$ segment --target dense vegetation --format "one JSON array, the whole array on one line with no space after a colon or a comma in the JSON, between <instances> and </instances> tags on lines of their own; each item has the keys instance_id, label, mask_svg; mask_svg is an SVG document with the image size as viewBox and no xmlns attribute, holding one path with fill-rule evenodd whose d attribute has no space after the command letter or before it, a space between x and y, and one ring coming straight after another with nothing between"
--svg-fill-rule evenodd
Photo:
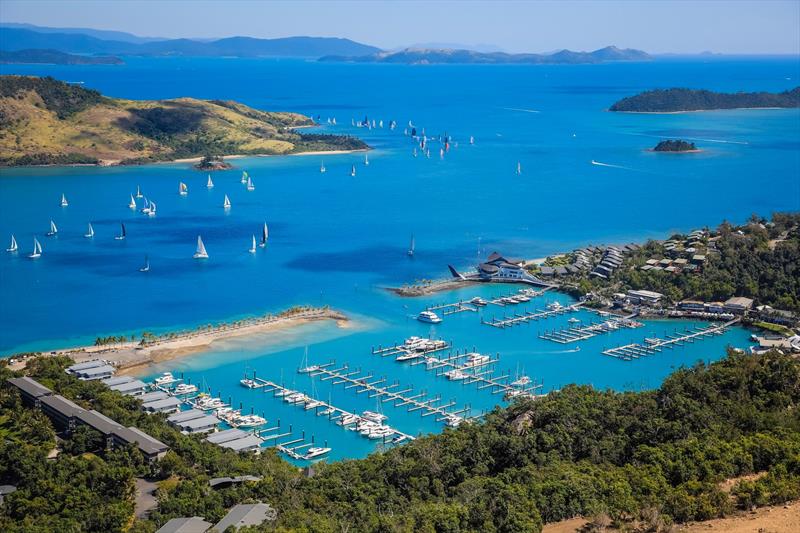
<instances>
[{"instance_id":1,"label":"dense vegetation","mask_svg":"<svg viewBox=\"0 0 800 533\"><path fill-rule=\"evenodd\" d=\"M677 152L696 151L697 149L694 143L682 140L665 140L660 142L654 147L653 151L660 152Z\"/></svg>"},{"instance_id":2,"label":"dense vegetation","mask_svg":"<svg viewBox=\"0 0 800 533\"><path fill-rule=\"evenodd\" d=\"M19 63L25 64L34 63L58 64L67 65L89 65L110 64L114 65L124 63L120 58L112 56L89 56L70 54L50 49L28 49L14 51L0 50L0 63L14 64Z\"/></svg>"},{"instance_id":3,"label":"dense vegetation","mask_svg":"<svg viewBox=\"0 0 800 533\"><path fill-rule=\"evenodd\" d=\"M135 449L100 454L92 437L81 431L60 445L61 453L54 462L44 459L54 444L52 427L40 414L20 406L17 395L5 388L0 394L0 482L19 486L0 511L0 529L7 531L38 531L34 524L46 524L45 530L119 531L126 528L131 511L133 477L149 474L160 480L158 509L146 520L135 521L132 531L151 532L171 517L199 515L215 522L233 503L258 500L268 502L279 510L278 522L261 526L266 531L536 532L543 523L579 515L606 515L615 521L639 521L652 532L674 521L712 518L756 505L777 503L800 497L800 361L780 354L748 355L731 353L723 361L676 371L657 391L620 393L595 390L587 386L569 386L540 400L519 401L506 409L497 409L481 423L467 425L359 460L317 466L316 476L306 477L269 451L260 456L238 455L169 429L160 415L141 415L134 398L120 396L95 383L81 382L64 373L65 358L40 358L29 363L29 372L44 384L127 425L135 424L173 447L166 457L153 467L146 466ZM263 476L261 481L215 491L206 484L210 476L252 474ZM730 495L722 490L720 481L754 472L767 472L761 478L735 483ZM0 366L0 379L11 373Z\"/></svg>"},{"instance_id":4,"label":"dense vegetation","mask_svg":"<svg viewBox=\"0 0 800 533\"><path fill-rule=\"evenodd\" d=\"M683 88L661 89L647 91L634 96L626 97L609 107L611 111L628 112L671 112L745 108L785 108L800 107L800 86L791 90L779 93L760 92L756 93L718 93L706 90L696 90Z\"/></svg>"},{"instance_id":5,"label":"dense vegetation","mask_svg":"<svg viewBox=\"0 0 800 533\"><path fill-rule=\"evenodd\" d=\"M626 259L625 264L607 280L586 277L578 283L576 290L579 294L607 290L645 289L660 292L673 302L688 298L706 301L723 301L733 296L745 296L755 300L755 305L767 305L792 311L800 311L800 213L787 214L775 213L770 222L754 215L748 224L737 228L726 222L718 227L714 253L709 253L706 265L698 273L677 275L669 272L653 270L644 271L639 268L651 257L665 257L667 253L661 243L654 241L648 242ZM675 234L674 239L682 240L685 236Z\"/></svg>"},{"instance_id":6,"label":"dense vegetation","mask_svg":"<svg viewBox=\"0 0 800 533\"><path fill-rule=\"evenodd\" d=\"M206 156L219 156L233 154L285 154L316 150L341 150L364 149L368 146L356 138L330 135L300 135L295 128L314 124L310 118L294 113L261 111L231 101L206 101L189 98L155 101L137 101L106 98L96 91L52 79L20 76L0 76L0 165L64 164L104 162L134 164Z\"/></svg>"}]
</instances>

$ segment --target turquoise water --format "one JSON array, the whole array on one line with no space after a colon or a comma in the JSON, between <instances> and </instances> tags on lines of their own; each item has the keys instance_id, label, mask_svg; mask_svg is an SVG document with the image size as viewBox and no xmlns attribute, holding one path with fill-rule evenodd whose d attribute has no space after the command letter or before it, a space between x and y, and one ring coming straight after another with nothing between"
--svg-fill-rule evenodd
<instances>
[{"instance_id":1,"label":"turquoise water","mask_svg":"<svg viewBox=\"0 0 800 533\"><path fill-rule=\"evenodd\" d=\"M354 65L280 60L132 59L123 67L1 66L2 72L48 75L85 84L110 95L131 98L199 97L233 99L261 108L335 117L339 125L321 131L358 134L374 148L365 167L362 154L324 155L327 174L318 173L322 156L235 159L234 171L214 173L215 189L205 189L206 176L178 163L129 168L2 169L0 239L18 238L21 253L0 255L0 353L85 344L99 335L161 331L282 309L295 304L329 304L355 317L351 328L317 324L266 339L231 339L207 354L174 362L156 370L176 369L245 407L332 444L335 457L363 455L374 445L334 425L237 383L245 369L311 392L311 382L295 372L307 344L312 362L336 360L471 406L476 413L494 406L501 398L371 354L369 346L399 342L408 336L432 333L464 347L500 354L499 370L528 373L550 390L572 382L622 389L654 388L674 367L721 356L725 345L747 346L744 329L635 362L622 362L598 354L602 348L685 327L688 323L650 321L644 329L619 331L581 343L580 353L537 338L538 330L566 325L566 316L505 331L484 326L473 312L451 316L433 329L410 318L429 303L506 291L510 288L477 287L424 299L401 299L382 290L387 285L447 276L446 264L466 267L494 249L515 256L536 257L590 243L624 243L729 220L742 222L751 214L800 209L800 110L731 111L672 115L616 115L603 110L619 98L653 87L687 86L723 90L784 90L799 84L798 59L661 60L648 63L568 66L450 66ZM442 160L434 143L431 158L412 157L412 143L401 131L409 119L430 135L451 134L457 143ZM343 408L375 408L374 401L317 379L316 395ZM393 425L409 433L440 429L441 423L383 405ZM645 151L663 137L694 138L704 153L678 156ZM158 216L149 219L125 207L137 186L158 204ZM355 129L348 124L364 117L398 121L397 131ZM266 220L270 227L270 245L253 256L247 253L250 238ZM202 263L190 259L200 233L212 258ZM43 242L44 254L38 261L27 260L34 234ZM243 168L254 178L256 190L248 193L238 180ZM410 260L405 253L412 232L416 237L417 254ZM44 237L51 217L61 229L57 237ZM116 242L120 221L127 225L128 239ZM179 180L190 186L187 198L176 194ZM90 241L82 237L90 220L97 235ZM227 192L234 206L227 214L220 205ZM540 307L552 299L569 300L550 293L535 303ZM137 272L148 254L152 272ZM63 192L71 205L58 206ZM513 173L519 160L524 174Z\"/></svg>"}]
</instances>

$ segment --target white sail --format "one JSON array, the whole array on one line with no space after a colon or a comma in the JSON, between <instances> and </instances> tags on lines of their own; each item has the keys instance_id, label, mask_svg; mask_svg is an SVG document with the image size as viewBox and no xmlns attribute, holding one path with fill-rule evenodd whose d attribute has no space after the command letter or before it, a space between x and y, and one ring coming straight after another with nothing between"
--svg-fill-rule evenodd
<instances>
[{"instance_id":1,"label":"white sail","mask_svg":"<svg viewBox=\"0 0 800 533\"><path fill-rule=\"evenodd\" d=\"M366 166L370 165L369 164L368 154L365 153L364 164Z\"/></svg>"},{"instance_id":2,"label":"white sail","mask_svg":"<svg viewBox=\"0 0 800 533\"><path fill-rule=\"evenodd\" d=\"M156 203L152 201L150 201L148 215L151 216L155 216L156 214Z\"/></svg>"},{"instance_id":3,"label":"white sail","mask_svg":"<svg viewBox=\"0 0 800 533\"><path fill-rule=\"evenodd\" d=\"M521 164L519 161L517 164L516 173L517 175L521 175L522 173L522 169Z\"/></svg>"},{"instance_id":4,"label":"white sail","mask_svg":"<svg viewBox=\"0 0 800 533\"><path fill-rule=\"evenodd\" d=\"M41 256L42 250L41 244L40 244L38 240L34 237L34 244L32 253L28 255L31 258L37 258Z\"/></svg>"},{"instance_id":5,"label":"white sail","mask_svg":"<svg viewBox=\"0 0 800 533\"><path fill-rule=\"evenodd\" d=\"M213 182L210 173L208 176L207 184L207 188L209 188L209 189L214 187L214 183Z\"/></svg>"},{"instance_id":6,"label":"white sail","mask_svg":"<svg viewBox=\"0 0 800 533\"><path fill-rule=\"evenodd\" d=\"M188 186L184 183L183 182L179 182L179 194L185 197L188 193Z\"/></svg>"},{"instance_id":7,"label":"white sail","mask_svg":"<svg viewBox=\"0 0 800 533\"><path fill-rule=\"evenodd\" d=\"M325 173L326 171L325 164L324 166L324 161L322 161L320 167L320 173Z\"/></svg>"},{"instance_id":8,"label":"white sail","mask_svg":"<svg viewBox=\"0 0 800 533\"><path fill-rule=\"evenodd\" d=\"M474 137L472 136L470 136L469 140L469 144L473 145L474 143Z\"/></svg>"},{"instance_id":9,"label":"white sail","mask_svg":"<svg viewBox=\"0 0 800 533\"><path fill-rule=\"evenodd\" d=\"M88 223L88 227L87 232L84 236L84 237L89 238L93 238L94 234L95 234L92 226L91 223Z\"/></svg>"},{"instance_id":10,"label":"white sail","mask_svg":"<svg viewBox=\"0 0 800 533\"><path fill-rule=\"evenodd\" d=\"M413 256L415 251L415 238L413 234L411 237L410 245L408 250L407 253L409 256Z\"/></svg>"},{"instance_id":11,"label":"white sail","mask_svg":"<svg viewBox=\"0 0 800 533\"><path fill-rule=\"evenodd\" d=\"M56 235L58 231L57 227L52 219L50 222L50 230L47 235L50 236Z\"/></svg>"},{"instance_id":12,"label":"white sail","mask_svg":"<svg viewBox=\"0 0 800 533\"><path fill-rule=\"evenodd\" d=\"M135 210L137 206L133 195L131 195L130 198L130 202L128 205L129 208Z\"/></svg>"},{"instance_id":13,"label":"white sail","mask_svg":"<svg viewBox=\"0 0 800 533\"><path fill-rule=\"evenodd\" d=\"M255 187L253 183L251 178L248 175L247 184L247 189L248 191L252 191L255 190Z\"/></svg>"},{"instance_id":14,"label":"white sail","mask_svg":"<svg viewBox=\"0 0 800 533\"><path fill-rule=\"evenodd\" d=\"M255 236L253 234L252 238L252 242L251 247L249 250L250 253L255 253L256 251L256 247L257 245Z\"/></svg>"},{"instance_id":15,"label":"white sail","mask_svg":"<svg viewBox=\"0 0 800 533\"><path fill-rule=\"evenodd\" d=\"M8 252L14 252L18 251L18 245L15 239L15 237L12 233L11 240L9 247L5 250Z\"/></svg>"},{"instance_id":16,"label":"white sail","mask_svg":"<svg viewBox=\"0 0 800 533\"><path fill-rule=\"evenodd\" d=\"M351 172L351 176L356 176L356 169L355 165L352 165Z\"/></svg>"},{"instance_id":17,"label":"white sail","mask_svg":"<svg viewBox=\"0 0 800 533\"><path fill-rule=\"evenodd\" d=\"M243 171L241 179L241 183L247 183L248 178L249 176L247 172L245 171Z\"/></svg>"},{"instance_id":18,"label":"white sail","mask_svg":"<svg viewBox=\"0 0 800 533\"><path fill-rule=\"evenodd\" d=\"M223 206L225 209L229 209L231 207L231 203L227 195L227 193L224 198Z\"/></svg>"},{"instance_id":19,"label":"white sail","mask_svg":"<svg viewBox=\"0 0 800 533\"><path fill-rule=\"evenodd\" d=\"M197 248L193 258L198 259L204 259L209 257L203 242L201 236L198 235L197 242Z\"/></svg>"},{"instance_id":20,"label":"white sail","mask_svg":"<svg viewBox=\"0 0 800 533\"><path fill-rule=\"evenodd\" d=\"M142 198L143 196L140 190L140 188L137 184L137 187L136 198Z\"/></svg>"},{"instance_id":21,"label":"white sail","mask_svg":"<svg viewBox=\"0 0 800 533\"><path fill-rule=\"evenodd\" d=\"M67 207L68 205L67 199L66 198L64 194L62 193L61 203L61 207Z\"/></svg>"},{"instance_id":22,"label":"white sail","mask_svg":"<svg viewBox=\"0 0 800 533\"><path fill-rule=\"evenodd\" d=\"M262 236L260 245L261 247L265 247L268 239L268 227L265 221L262 231Z\"/></svg>"}]
</instances>

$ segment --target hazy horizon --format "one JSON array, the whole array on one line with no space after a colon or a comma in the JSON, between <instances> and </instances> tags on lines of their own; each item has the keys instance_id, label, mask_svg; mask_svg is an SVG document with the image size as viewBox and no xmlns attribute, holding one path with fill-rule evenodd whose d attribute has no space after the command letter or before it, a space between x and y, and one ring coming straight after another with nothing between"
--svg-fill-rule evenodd
<instances>
[{"instance_id":1,"label":"hazy horizon","mask_svg":"<svg viewBox=\"0 0 800 533\"><path fill-rule=\"evenodd\" d=\"M273 38L296 36L341 37L386 49L396 49L424 43L444 43L476 49L515 52L549 52L561 49L588 51L611 45L640 49L655 54L694 54L708 52L723 54L800 54L800 0L666 2L578 1L429 3L413 1L403 2L260 2L203 0L190 3L166 0L158 3L129 0L110 2L89 0L37 1L4 0L0 22L33 24L39 26L121 31L144 37L210 39L238 36Z\"/></svg>"}]
</instances>

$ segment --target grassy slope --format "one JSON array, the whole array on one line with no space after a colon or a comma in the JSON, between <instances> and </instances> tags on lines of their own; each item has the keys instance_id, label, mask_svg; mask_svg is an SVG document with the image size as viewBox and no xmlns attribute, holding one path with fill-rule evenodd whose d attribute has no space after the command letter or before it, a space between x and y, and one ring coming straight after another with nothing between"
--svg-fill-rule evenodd
<instances>
[{"instance_id":1,"label":"grassy slope","mask_svg":"<svg viewBox=\"0 0 800 533\"><path fill-rule=\"evenodd\" d=\"M366 147L359 140L342 137L330 137L310 143L290 129L312 124L312 120L300 114L264 112L234 102L208 101L189 98L155 101L136 101L100 97L85 105L65 111L45 96L67 88L71 91L82 90L53 80L40 80L14 86L20 77L4 76L0 80L5 85L0 93L0 160L6 164L30 162L30 156L37 156L35 163L44 163L69 154L79 154L88 162L95 160L110 162L160 161L211 154L284 154L312 149L349 149Z\"/></svg>"}]
</instances>

